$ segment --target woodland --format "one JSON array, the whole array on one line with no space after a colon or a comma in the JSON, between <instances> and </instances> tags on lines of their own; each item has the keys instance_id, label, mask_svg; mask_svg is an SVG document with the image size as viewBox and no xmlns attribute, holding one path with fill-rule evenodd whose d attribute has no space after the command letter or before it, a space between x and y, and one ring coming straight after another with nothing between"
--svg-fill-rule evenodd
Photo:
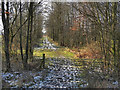
<instances>
[{"instance_id":1,"label":"woodland","mask_svg":"<svg viewBox=\"0 0 120 90\"><path fill-rule=\"evenodd\" d=\"M2 1L0 5L1 7L1 17L0 15L2 21L3 27L0 37L0 43L2 44L0 47L2 58L2 88L120 88L120 2L46 2L42 0L39 2L8 2Z\"/></svg>"}]
</instances>

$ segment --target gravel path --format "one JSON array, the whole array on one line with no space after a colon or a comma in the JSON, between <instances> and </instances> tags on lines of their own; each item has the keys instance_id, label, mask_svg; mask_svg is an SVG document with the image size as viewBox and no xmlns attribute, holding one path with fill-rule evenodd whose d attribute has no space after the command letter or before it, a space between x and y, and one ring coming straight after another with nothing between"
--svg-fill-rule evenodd
<instances>
[{"instance_id":1,"label":"gravel path","mask_svg":"<svg viewBox=\"0 0 120 90\"><path fill-rule=\"evenodd\" d=\"M85 81L80 78L79 79L80 70L78 68L74 67L74 64L70 62L71 61L64 59L61 58L57 59L50 59L53 64L53 65L48 66L49 68L50 69L45 69L39 72L33 72L31 71L22 73L18 72L10 73L3 73L2 76L3 80L8 83L10 84L10 86L15 88L16 87L20 87L27 88L25 87L32 88L78 88L78 85L81 83L85 83L80 85L82 86L80 87L86 87L88 85L86 81ZM27 82L23 82L24 79L28 78L27 75L28 73L29 77L34 78L32 79ZM18 83L18 82L22 84L21 87Z\"/></svg>"},{"instance_id":2,"label":"gravel path","mask_svg":"<svg viewBox=\"0 0 120 90\"><path fill-rule=\"evenodd\" d=\"M46 38L42 41L43 45L43 46L35 48L36 49L51 49L55 50L59 48L53 44L52 43L48 41L47 37L44 37Z\"/></svg>"},{"instance_id":3,"label":"gravel path","mask_svg":"<svg viewBox=\"0 0 120 90\"><path fill-rule=\"evenodd\" d=\"M51 61L55 64L51 66L49 66L48 74L47 77L45 77L43 82L37 82L37 85L31 87L39 88L37 87L50 88L78 88L78 86L80 82L85 84L80 86L82 87L86 87L87 86L87 82L83 81L82 79L78 77L80 73L80 70L77 68L75 68L73 62L72 64L69 60L61 59L51 59Z\"/></svg>"},{"instance_id":4,"label":"gravel path","mask_svg":"<svg viewBox=\"0 0 120 90\"><path fill-rule=\"evenodd\" d=\"M84 85L82 84L81 87L85 87L87 86L87 82L86 82L80 78L79 79L80 70L74 66L74 65L70 60L63 58L53 58L55 59L50 59L50 60L52 64L48 66L48 69L45 69L39 72L34 72L30 71L26 72L19 73L21 72L6 73L2 73L2 77L5 82L10 84L11 87L20 87L37 88L77 88L79 84L79 83L84 83ZM44 41L43 39L43 46L41 47L35 48L38 49L54 49L54 50L58 49L55 45L50 43L46 37ZM26 78L30 79L31 77L31 80L26 80L24 83L24 79L28 79Z\"/></svg>"},{"instance_id":5,"label":"gravel path","mask_svg":"<svg viewBox=\"0 0 120 90\"><path fill-rule=\"evenodd\" d=\"M88 86L88 82L84 81L82 77L80 77L80 74L83 72L79 69L81 68L77 68L72 61L63 57L59 58L49 58L49 59L52 64L50 65L48 65L48 69L45 69L41 71L36 72L32 71L17 72L7 73L2 73L2 78L3 82L9 84L8 86L10 86L12 88L20 87L25 88L77 88L81 87L84 88ZM58 49L55 45L50 43L47 38L44 40L43 41L43 46L41 47L34 48L37 49L51 49L55 50ZM116 81L114 81L113 84L116 85L119 83Z\"/></svg>"},{"instance_id":6,"label":"gravel path","mask_svg":"<svg viewBox=\"0 0 120 90\"><path fill-rule=\"evenodd\" d=\"M80 70L74 66L74 64L68 60L64 59L59 59L61 60L58 59L54 60L53 58L52 60L54 64L54 66L50 67L51 71L51 72L48 77L49 77L54 80L52 81L57 83L55 84L58 84L59 87L75 87L73 88L78 87L79 82L77 81L81 81L82 83L82 81L86 83L87 85L87 83L80 78L79 79Z\"/></svg>"}]
</instances>

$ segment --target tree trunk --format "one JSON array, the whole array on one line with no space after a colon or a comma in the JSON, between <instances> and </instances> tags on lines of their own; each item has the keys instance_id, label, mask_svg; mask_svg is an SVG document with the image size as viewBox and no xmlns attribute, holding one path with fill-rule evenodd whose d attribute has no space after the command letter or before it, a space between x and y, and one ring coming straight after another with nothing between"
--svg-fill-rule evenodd
<instances>
[{"instance_id":1,"label":"tree trunk","mask_svg":"<svg viewBox=\"0 0 120 90\"><path fill-rule=\"evenodd\" d=\"M9 2L6 3L7 10L5 11L8 12L8 13L6 13L7 18L5 18L5 13L4 2L2 2L2 20L4 28L4 44L5 50L6 64L6 71L10 71L11 70L10 63L9 52Z\"/></svg>"},{"instance_id":2,"label":"tree trunk","mask_svg":"<svg viewBox=\"0 0 120 90\"><path fill-rule=\"evenodd\" d=\"M22 27L21 27L20 31L20 47L21 57L23 65L24 66L25 66L24 63L23 51L22 42ZM20 4L20 27L21 25L22 26L22 16L21 5L21 1Z\"/></svg>"},{"instance_id":3,"label":"tree trunk","mask_svg":"<svg viewBox=\"0 0 120 90\"><path fill-rule=\"evenodd\" d=\"M28 11L29 11L28 14L28 27L27 34L26 45L26 49L25 53L26 57L25 55L24 65L24 69L28 69L28 55L29 43L29 33L30 29L29 31L30 27L30 15L31 11L29 6ZM31 4L31 3L30 2L30 4Z\"/></svg>"},{"instance_id":4,"label":"tree trunk","mask_svg":"<svg viewBox=\"0 0 120 90\"><path fill-rule=\"evenodd\" d=\"M31 19L31 23L30 36L30 60L34 59L33 58L33 48L32 37L33 25L33 2L31 2L30 7L31 12L30 13Z\"/></svg>"}]
</instances>

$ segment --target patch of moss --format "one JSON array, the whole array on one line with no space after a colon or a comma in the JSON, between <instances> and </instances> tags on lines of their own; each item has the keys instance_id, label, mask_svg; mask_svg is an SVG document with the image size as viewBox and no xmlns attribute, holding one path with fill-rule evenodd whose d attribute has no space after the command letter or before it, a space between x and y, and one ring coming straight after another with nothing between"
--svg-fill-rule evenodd
<instances>
[{"instance_id":1,"label":"patch of moss","mask_svg":"<svg viewBox=\"0 0 120 90\"><path fill-rule=\"evenodd\" d=\"M65 57L73 59L71 58L76 58L74 57L75 55L76 54L66 51L66 50L63 52L64 56Z\"/></svg>"},{"instance_id":2,"label":"patch of moss","mask_svg":"<svg viewBox=\"0 0 120 90\"><path fill-rule=\"evenodd\" d=\"M58 58L62 56L66 58L74 58L75 54L74 54L70 52L66 51L67 50L62 48L55 51L53 50L44 49L44 50L39 49L41 50L34 50L33 56L34 54L34 56L38 56L42 57L43 54L45 54L46 58Z\"/></svg>"}]
</instances>

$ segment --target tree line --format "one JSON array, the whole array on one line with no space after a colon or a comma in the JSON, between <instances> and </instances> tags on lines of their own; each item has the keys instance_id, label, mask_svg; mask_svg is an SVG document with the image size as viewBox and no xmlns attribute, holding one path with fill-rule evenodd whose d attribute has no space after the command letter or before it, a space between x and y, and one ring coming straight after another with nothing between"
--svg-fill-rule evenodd
<instances>
[{"instance_id":1,"label":"tree line","mask_svg":"<svg viewBox=\"0 0 120 90\"><path fill-rule=\"evenodd\" d=\"M98 43L97 44L100 48L103 55L103 59L105 60L105 66L107 61L109 65L111 61L114 62L114 66L119 67L120 63L120 3L118 2L76 2L72 3L66 2L55 2L53 3L52 4L52 10L49 16L49 18L47 22L46 21L46 25L48 29L48 36L52 38L54 41L58 42L59 45L71 48L72 47L79 48L90 44L94 42Z\"/></svg>"},{"instance_id":2,"label":"tree line","mask_svg":"<svg viewBox=\"0 0 120 90\"><path fill-rule=\"evenodd\" d=\"M28 60L33 60L33 54L34 46L42 36L42 24L43 17L41 11L42 13L42 7L41 9L42 1L38 2L8 2L2 1L1 5L2 13L3 30L4 30L2 34L3 38L3 43L2 47L4 51L3 54L3 60L5 60L6 64L6 71L11 71L11 67L10 62L13 58L17 60L19 58L21 61L22 59L23 67L24 69L28 69ZM19 53L21 54L18 54Z\"/></svg>"}]
</instances>

